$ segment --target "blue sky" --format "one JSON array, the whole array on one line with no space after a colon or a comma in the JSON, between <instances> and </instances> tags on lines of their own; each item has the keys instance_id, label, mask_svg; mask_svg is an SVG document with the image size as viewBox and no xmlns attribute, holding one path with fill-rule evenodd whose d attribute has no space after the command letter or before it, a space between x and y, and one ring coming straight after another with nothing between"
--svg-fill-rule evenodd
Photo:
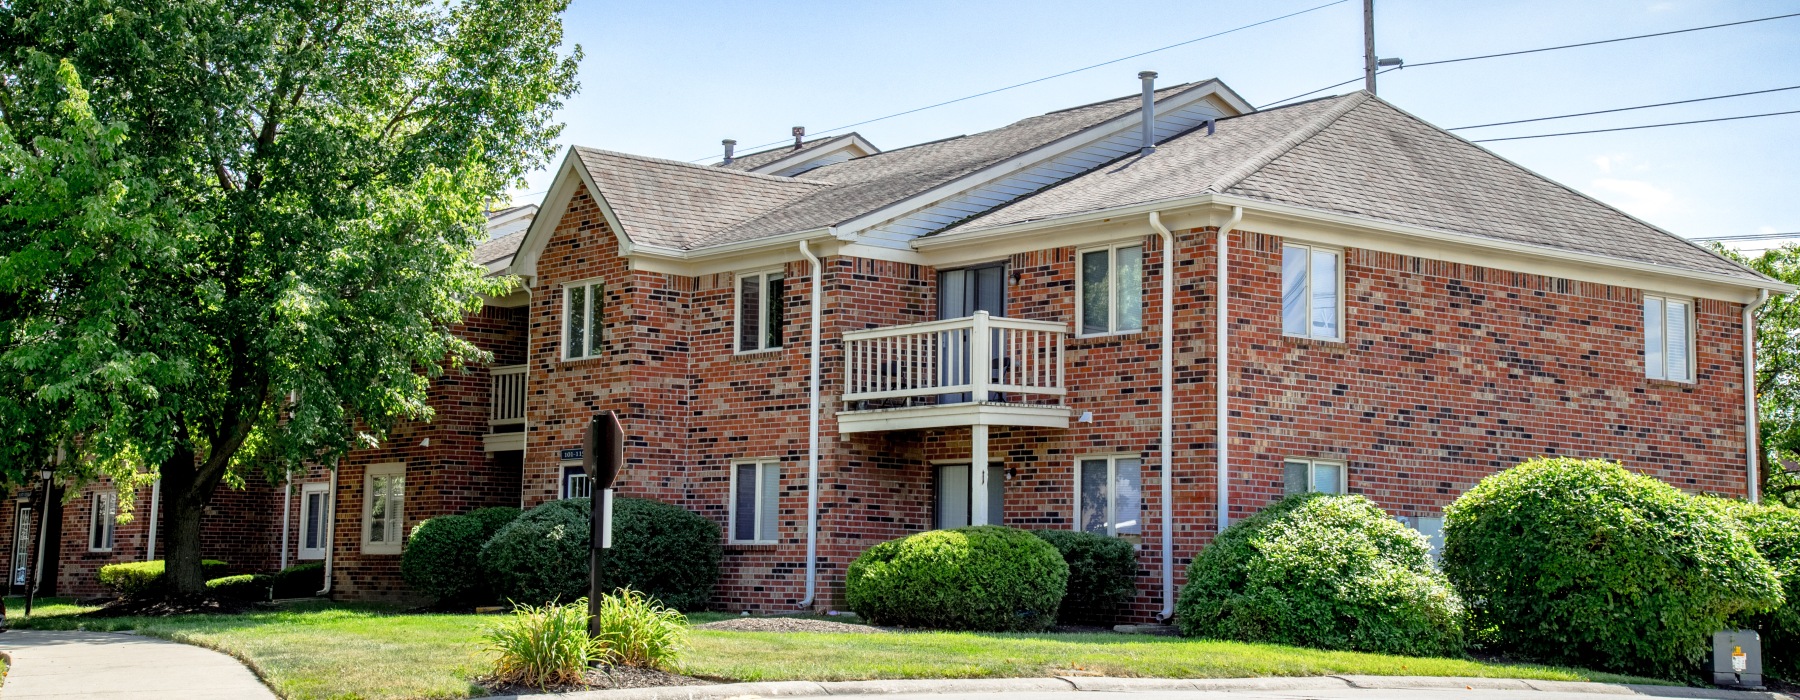
<instances>
[{"instance_id":1,"label":"blue sky","mask_svg":"<svg viewBox=\"0 0 1800 700\"><path fill-rule=\"evenodd\" d=\"M634 2L575 0L566 17L567 38L584 48L580 93L563 108L561 142L687 161L716 154L727 136L749 146L787 138L790 126L806 125L811 133L1105 61L1323 4L1329 0L1200 2L1068 1ZM1381 77L1380 96L1436 125L1452 127L1800 85L1800 17L1729 28L1523 56L1400 70ZM1487 144L1496 153L1669 230L1688 236L1800 232L1800 114L1730 122ZM1042 112L1135 93L1137 70L1158 70L1163 85L1219 77L1253 104L1263 104L1361 75L1361 2L1353 0L1285 20L1049 81L856 128L879 147L889 148L990 129ZM1413 63L1579 42L1799 12L1800 2L1669 0L1492 1L1377 0L1377 53ZM1464 132L1470 138L1536 134L1800 109L1800 89L1772 94ZM550 176L540 171L518 193L520 202L539 200Z\"/></svg>"}]
</instances>

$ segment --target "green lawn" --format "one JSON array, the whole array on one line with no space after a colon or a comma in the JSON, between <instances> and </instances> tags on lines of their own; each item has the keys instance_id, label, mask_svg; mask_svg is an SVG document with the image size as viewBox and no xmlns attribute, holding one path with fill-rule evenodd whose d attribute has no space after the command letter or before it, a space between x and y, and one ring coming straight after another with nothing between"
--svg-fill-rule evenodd
<instances>
[{"instance_id":1,"label":"green lawn","mask_svg":"<svg viewBox=\"0 0 1800 700\"><path fill-rule=\"evenodd\" d=\"M894 678L1034 677L1075 674L1156 677L1227 677L1347 674L1515 677L1536 679L1657 682L1571 669L1323 651L1266 645L1107 634L874 633L867 634L769 633L694 631L684 672L720 680L840 680ZM91 619L77 615L82 610L63 601L41 602L30 619L14 616L15 628L127 630L222 650L247 661L283 698L463 698L482 694L468 679L484 671L490 658L480 651L482 632L499 618L490 615L396 614L382 607L319 603L298 604L282 610L235 615L201 615L170 618ZM729 614L694 614L695 623L725 619ZM22 610L22 601L8 600L8 610Z\"/></svg>"}]
</instances>

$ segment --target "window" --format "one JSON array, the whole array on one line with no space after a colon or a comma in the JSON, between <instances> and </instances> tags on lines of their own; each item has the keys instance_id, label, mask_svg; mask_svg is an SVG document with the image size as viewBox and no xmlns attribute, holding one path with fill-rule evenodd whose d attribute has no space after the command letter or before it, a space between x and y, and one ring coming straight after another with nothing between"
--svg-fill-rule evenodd
<instances>
[{"instance_id":1,"label":"window","mask_svg":"<svg viewBox=\"0 0 1800 700\"><path fill-rule=\"evenodd\" d=\"M737 351L741 353L777 349L783 345L784 306L783 274L778 270L757 273L738 273L737 278Z\"/></svg>"},{"instance_id":2,"label":"window","mask_svg":"<svg viewBox=\"0 0 1800 700\"><path fill-rule=\"evenodd\" d=\"M564 359L569 360L596 357L601 349L600 327L602 318L600 306L602 299L602 285L598 283L583 283L565 286L564 333Z\"/></svg>"},{"instance_id":3,"label":"window","mask_svg":"<svg viewBox=\"0 0 1800 700\"><path fill-rule=\"evenodd\" d=\"M972 517L972 492L968 464L940 464L934 470L933 529L947 529L970 526ZM1002 464L990 463L987 474L988 491L987 496L988 524L1000 524L1003 505L1004 474Z\"/></svg>"},{"instance_id":4,"label":"window","mask_svg":"<svg viewBox=\"0 0 1800 700\"><path fill-rule=\"evenodd\" d=\"M1407 516L1396 516L1397 520L1408 527L1415 530L1425 537L1430 548L1429 554L1434 560L1438 558L1443 545L1443 517Z\"/></svg>"},{"instance_id":5,"label":"window","mask_svg":"<svg viewBox=\"0 0 1800 700\"><path fill-rule=\"evenodd\" d=\"M1136 535L1141 533L1142 492L1141 487L1141 459L1134 456L1085 457L1078 461L1077 480L1079 511L1077 526L1082 531L1110 535Z\"/></svg>"},{"instance_id":6,"label":"window","mask_svg":"<svg viewBox=\"0 0 1800 700\"><path fill-rule=\"evenodd\" d=\"M404 527L404 464L383 464L369 466L365 479L365 497L363 549L365 553L378 554L399 554L406 534Z\"/></svg>"},{"instance_id":7,"label":"window","mask_svg":"<svg viewBox=\"0 0 1800 700\"><path fill-rule=\"evenodd\" d=\"M778 538L777 525L779 489L779 462L733 464L731 510L731 541L741 543L776 543Z\"/></svg>"},{"instance_id":8,"label":"window","mask_svg":"<svg viewBox=\"0 0 1800 700\"><path fill-rule=\"evenodd\" d=\"M1341 253L1335 250L1304 245L1284 244L1282 259L1283 281L1282 313L1284 335L1325 340L1341 340L1342 307L1339 302L1342 288Z\"/></svg>"},{"instance_id":9,"label":"window","mask_svg":"<svg viewBox=\"0 0 1800 700\"><path fill-rule=\"evenodd\" d=\"M1326 460L1306 459L1287 459L1284 466L1284 493L1288 495L1311 492L1334 494L1347 493L1347 469L1342 462Z\"/></svg>"},{"instance_id":10,"label":"window","mask_svg":"<svg viewBox=\"0 0 1800 700\"><path fill-rule=\"evenodd\" d=\"M300 518L300 542L298 550L298 558L304 560L323 559L325 554L327 527L329 516L329 486L325 483L307 483L302 486L302 500Z\"/></svg>"},{"instance_id":11,"label":"window","mask_svg":"<svg viewBox=\"0 0 1800 700\"><path fill-rule=\"evenodd\" d=\"M89 552L110 552L114 549L117 512L117 494L112 492L98 492L93 494L91 499L92 507L89 538Z\"/></svg>"},{"instance_id":12,"label":"window","mask_svg":"<svg viewBox=\"0 0 1800 700\"><path fill-rule=\"evenodd\" d=\"M1694 328L1691 301L1666 297L1646 295L1644 299L1645 341L1645 368L1647 378L1686 382L1692 381L1694 377Z\"/></svg>"},{"instance_id":13,"label":"window","mask_svg":"<svg viewBox=\"0 0 1800 700\"><path fill-rule=\"evenodd\" d=\"M563 474L561 484L562 498L588 498L592 496L591 482L585 471L579 463L570 464L566 462L563 466Z\"/></svg>"},{"instance_id":14,"label":"window","mask_svg":"<svg viewBox=\"0 0 1800 700\"><path fill-rule=\"evenodd\" d=\"M1077 287L1081 335L1091 335L1142 330L1143 320L1143 245L1137 244L1081 252L1080 258L1080 282Z\"/></svg>"}]
</instances>

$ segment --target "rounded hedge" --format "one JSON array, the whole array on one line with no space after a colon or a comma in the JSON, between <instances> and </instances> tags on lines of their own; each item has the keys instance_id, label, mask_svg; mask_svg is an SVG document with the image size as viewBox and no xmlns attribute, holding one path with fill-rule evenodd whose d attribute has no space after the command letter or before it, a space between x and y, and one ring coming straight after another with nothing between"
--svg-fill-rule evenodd
<instances>
[{"instance_id":1,"label":"rounded hedge","mask_svg":"<svg viewBox=\"0 0 1800 700\"><path fill-rule=\"evenodd\" d=\"M718 579L721 556L721 531L715 522L679 507L650 500L619 497L614 500L613 548L602 553L601 589L634 588L677 610L703 610ZM481 549L479 559L503 598L520 603L539 604L555 600L571 601L587 595L590 503L588 499L563 499L533 508L500 529Z\"/></svg>"},{"instance_id":2,"label":"rounded hedge","mask_svg":"<svg viewBox=\"0 0 1800 700\"><path fill-rule=\"evenodd\" d=\"M274 578L266 574L242 574L212 579L206 582L205 586L212 595L245 602L258 602L270 600Z\"/></svg>"},{"instance_id":3,"label":"rounded hedge","mask_svg":"<svg viewBox=\"0 0 1800 700\"><path fill-rule=\"evenodd\" d=\"M165 563L162 559L138 562L128 562L104 565L96 573L97 580L123 598L142 597L161 592L165 570ZM209 580L224 576L229 567L226 562L204 558L201 563L203 577Z\"/></svg>"},{"instance_id":4,"label":"rounded hedge","mask_svg":"<svg viewBox=\"0 0 1800 700\"><path fill-rule=\"evenodd\" d=\"M272 575L273 596L278 599L309 597L316 596L324 586L323 562L309 562L290 566Z\"/></svg>"},{"instance_id":5,"label":"rounded hedge","mask_svg":"<svg viewBox=\"0 0 1800 700\"><path fill-rule=\"evenodd\" d=\"M1776 569L1783 583L1784 601L1780 607L1764 612L1739 613L1730 623L1729 627L1759 630L1764 655L1763 668L1765 675L1791 682L1800 679L1800 510L1776 504L1756 505L1734 500L1711 499L1740 524L1761 555Z\"/></svg>"},{"instance_id":6,"label":"rounded hedge","mask_svg":"<svg viewBox=\"0 0 1800 700\"><path fill-rule=\"evenodd\" d=\"M523 511L518 508L502 506L486 507L471 511L464 515L477 521L481 524L483 533L483 542L497 533L500 529L520 516Z\"/></svg>"},{"instance_id":7,"label":"rounded hedge","mask_svg":"<svg viewBox=\"0 0 1800 700\"><path fill-rule=\"evenodd\" d=\"M415 526L409 536L402 554L400 569L403 581L414 590L433 597L442 602L467 601L478 597L486 588L478 556L489 535L481 520L465 515L431 517Z\"/></svg>"},{"instance_id":8,"label":"rounded hedge","mask_svg":"<svg viewBox=\"0 0 1800 700\"><path fill-rule=\"evenodd\" d=\"M1111 624L1134 593L1137 565L1134 544L1122 539L1093 533L1066 530L1039 530L1032 533L1057 549L1070 570L1067 585L1056 616L1057 621L1064 624Z\"/></svg>"},{"instance_id":9,"label":"rounded hedge","mask_svg":"<svg viewBox=\"0 0 1800 700\"><path fill-rule=\"evenodd\" d=\"M875 545L856 559L847 570L846 591L849 608L873 624L958 630L1001 631L1031 631L1051 628L1067 587L1069 568L1055 547L1029 532L1000 526L981 526L925 532Z\"/></svg>"},{"instance_id":10,"label":"rounded hedge","mask_svg":"<svg viewBox=\"0 0 1800 700\"><path fill-rule=\"evenodd\" d=\"M1488 477L1446 508L1443 566L1471 605L1472 620L1497 650L1545 662L1676 679L1690 676L1710 648L1710 637L1738 612L1768 608L1781 602L1779 578L1738 526L1718 508L1650 477L1634 474L1612 461L1541 457Z\"/></svg>"},{"instance_id":11,"label":"rounded hedge","mask_svg":"<svg viewBox=\"0 0 1800 700\"><path fill-rule=\"evenodd\" d=\"M1225 529L1191 564L1177 604L1177 621L1182 635L1344 650L1427 656L1459 654L1463 644L1463 603L1429 559L1429 545L1423 536L1401 524L1363 496L1315 494L1293 495Z\"/></svg>"}]
</instances>

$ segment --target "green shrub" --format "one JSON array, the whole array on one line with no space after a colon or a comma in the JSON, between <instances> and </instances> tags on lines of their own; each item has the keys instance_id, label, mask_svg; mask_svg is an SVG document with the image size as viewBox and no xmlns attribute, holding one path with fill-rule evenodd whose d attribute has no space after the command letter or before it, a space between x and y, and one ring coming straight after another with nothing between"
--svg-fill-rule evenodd
<instances>
[{"instance_id":1,"label":"green shrub","mask_svg":"<svg viewBox=\"0 0 1800 700\"><path fill-rule=\"evenodd\" d=\"M416 591L433 597L442 602L472 601L487 589L486 578L479 567L478 554L488 538L482 521L469 516L451 515L431 518L419 523L411 532L402 553L400 571L404 582Z\"/></svg>"},{"instance_id":2,"label":"green shrub","mask_svg":"<svg viewBox=\"0 0 1800 700\"><path fill-rule=\"evenodd\" d=\"M211 594L218 597L250 602L270 600L274 578L265 574L242 574L212 579L206 582L206 586Z\"/></svg>"},{"instance_id":3,"label":"green shrub","mask_svg":"<svg viewBox=\"0 0 1800 700\"><path fill-rule=\"evenodd\" d=\"M324 567L322 562L309 562L288 567L272 575L273 597L278 599L310 597L316 596L324 587Z\"/></svg>"},{"instance_id":4,"label":"green shrub","mask_svg":"<svg viewBox=\"0 0 1800 700\"><path fill-rule=\"evenodd\" d=\"M498 532L502 527L516 519L521 515L522 511L518 508L503 506L479 508L464 515L481 523L484 542Z\"/></svg>"},{"instance_id":5,"label":"green shrub","mask_svg":"<svg viewBox=\"0 0 1800 700\"><path fill-rule=\"evenodd\" d=\"M1056 618L1062 624L1111 624L1134 593L1137 564L1134 544L1122 539L1093 533L1066 530L1039 530L1032 533L1056 548L1069 568L1067 589L1060 603Z\"/></svg>"},{"instance_id":6,"label":"green shrub","mask_svg":"<svg viewBox=\"0 0 1800 700\"><path fill-rule=\"evenodd\" d=\"M1431 656L1459 654L1462 644L1462 602L1429 560L1429 545L1421 535L1400 524L1363 496L1314 494L1293 495L1227 528L1191 564L1177 606L1178 624L1183 635L1356 651Z\"/></svg>"},{"instance_id":7,"label":"green shrub","mask_svg":"<svg viewBox=\"0 0 1800 700\"><path fill-rule=\"evenodd\" d=\"M150 561L118 563L102 566L97 573L98 582L112 590L119 596L129 598L141 597L159 592L162 586L165 565L163 559ZM210 580L224 575L229 566L224 562L215 560L201 560L203 577Z\"/></svg>"},{"instance_id":8,"label":"green shrub","mask_svg":"<svg viewBox=\"0 0 1800 700\"><path fill-rule=\"evenodd\" d=\"M1780 580L1739 527L1720 510L1651 477L1633 474L1611 461L1540 457L1485 479L1446 509L1443 568L1470 603L1473 624L1491 635L1496 650L1545 662L1675 679L1689 678L1708 651L1712 634L1738 612L1770 608L1781 603Z\"/></svg>"},{"instance_id":9,"label":"green shrub","mask_svg":"<svg viewBox=\"0 0 1800 700\"><path fill-rule=\"evenodd\" d=\"M605 644L589 636L587 629L588 615L586 598L565 605L551 604L541 607L516 604L512 615L484 635L488 650L496 653L493 678L502 683L515 683L545 689L549 686L571 684L582 680L590 662L603 660L606 656Z\"/></svg>"},{"instance_id":10,"label":"green shrub","mask_svg":"<svg viewBox=\"0 0 1800 700\"><path fill-rule=\"evenodd\" d=\"M598 611L599 633L596 639L604 647L607 662L618 665L669 670L674 667L686 643L687 619L677 611L663 606L656 601L630 589L620 589L611 594L602 597Z\"/></svg>"},{"instance_id":11,"label":"green shrub","mask_svg":"<svg viewBox=\"0 0 1800 700\"><path fill-rule=\"evenodd\" d=\"M616 498L614 504L613 547L602 554L601 589L629 588L638 590L670 607L689 610L703 609L719 576L722 534L717 524L704 517L669 504L637 498ZM479 560L504 598L523 603L579 598L587 592L590 505L588 499L564 499L535 507L504 527L481 549Z\"/></svg>"},{"instance_id":12,"label":"green shrub","mask_svg":"<svg viewBox=\"0 0 1800 700\"><path fill-rule=\"evenodd\" d=\"M1760 505L1725 499L1708 499L1721 506L1740 523L1761 555L1776 569L1783 583L1784 604L1767 612L1737 614L1729 627L1759 630L1764 655L1763 666L1765 675L1791 682L1800 680L1800 510L1774 504Z\"/></svg>"},{"instance_id":13,"label":"green shrub","mask_svg":"<svg viewBox=\"0 0 1800 700\"><path fill-rule=\"evenodd\" d=\"M926 532L874 545L848 567L846 585L848 604L859 616L875 624L959 630L1028 631L1047 629L1055 624L1055 613L1068 585L1069 568L1055 547L1028 532L1000 526L981 526Z\"/></svg>"}]
</instances>

